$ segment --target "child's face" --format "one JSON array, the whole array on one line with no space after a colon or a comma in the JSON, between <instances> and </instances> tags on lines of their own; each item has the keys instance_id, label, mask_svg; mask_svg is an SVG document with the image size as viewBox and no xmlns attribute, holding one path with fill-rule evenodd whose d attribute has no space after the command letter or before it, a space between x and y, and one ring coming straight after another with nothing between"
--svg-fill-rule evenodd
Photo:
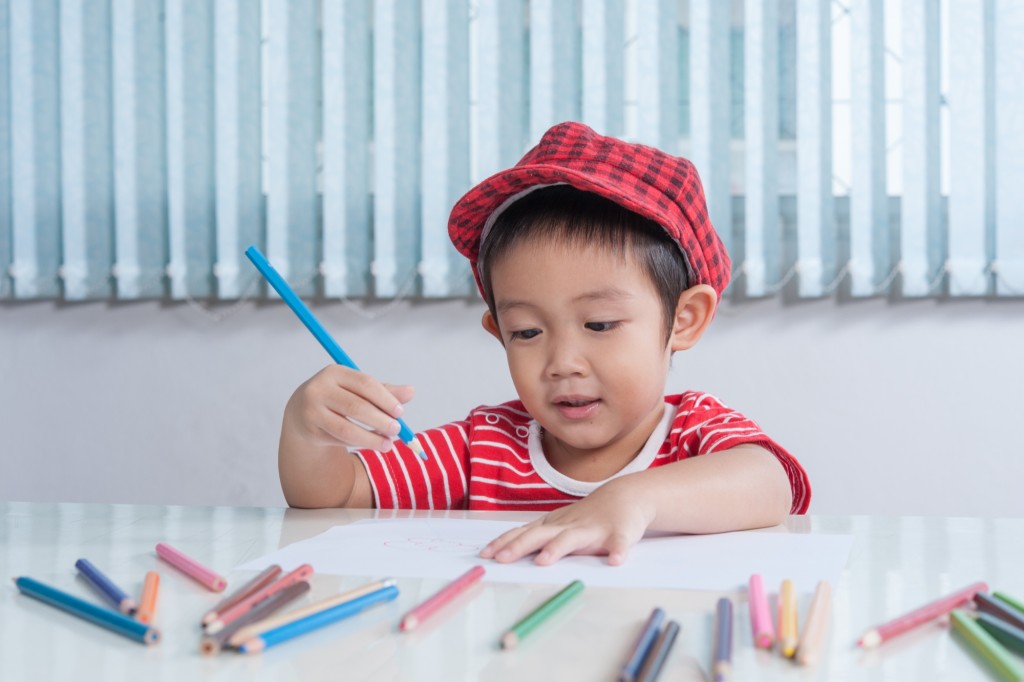
<instances>
[{"instance_id":1,"label":"child's face","mask_svg":"<svg viewBox=\"0 0 1024 682\"><path fill-rule=\"evenodd\" d=\"M546 240L535 240L517 245L492 266L491 281L500 336L506 350L511 375L519 397L544 430L544 451L554 467L581 480L599 480L616 472L637 454L664 413L663 395L672 350L666 339L662 306L653 283L629 255L612 253L594 246L572 247Z\"/></svg>"}]
</instances>

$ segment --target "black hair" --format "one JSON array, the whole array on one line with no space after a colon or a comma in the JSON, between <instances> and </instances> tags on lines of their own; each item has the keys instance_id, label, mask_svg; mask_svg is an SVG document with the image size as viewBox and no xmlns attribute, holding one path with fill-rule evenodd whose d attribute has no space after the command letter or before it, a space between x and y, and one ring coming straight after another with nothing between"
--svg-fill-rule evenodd
<instances>
[{"instance_id":1,"label":"black hair","mask_svg":"<svg viewBox=\"0 0 1024 682\"><path fill-rule=\"evenodd\" d=\"M575 246L594 245L620 255L631 254L655 287L662 303L666 340L670 337L679 296L689 285L687 263L678 245L659 224L599 195L566 185L554 185L535 190L511 204L495 220L480 249L477 264L486 303L497 320L494 295L491 285L491 271L494 265L516 245L539 236L555 239L570 247Z\"/></svg>"}]
</instances>

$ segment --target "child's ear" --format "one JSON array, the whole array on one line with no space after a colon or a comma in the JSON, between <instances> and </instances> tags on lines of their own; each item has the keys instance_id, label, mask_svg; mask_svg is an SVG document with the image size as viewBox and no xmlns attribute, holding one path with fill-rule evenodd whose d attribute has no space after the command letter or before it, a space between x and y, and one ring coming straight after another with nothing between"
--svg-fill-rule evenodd
<instances>
[{"instance_id":1,"label":"child's ear","mask_svg":"<svg viewBox=\"0 0 1024 682\"><path fill-rule=\"evenodd\" d=\"M672 351L687 350L697 343L707 328L714 316L718 301L718 296L713 288L705 284L700 284L689 288L681 293L677 304L670 341Z\"/></svg>"},{"instance_id":2,"label":"child's ear","mask_svg":"<svg viewBox=\"0 0 1024 682\"><path fill-rule=\"evenodd\" d=\"M504 347L504 344L500 330L496 321L489 309L483 313L481 322L484 329L498 340Z\"/></svg>"}]
</instances>

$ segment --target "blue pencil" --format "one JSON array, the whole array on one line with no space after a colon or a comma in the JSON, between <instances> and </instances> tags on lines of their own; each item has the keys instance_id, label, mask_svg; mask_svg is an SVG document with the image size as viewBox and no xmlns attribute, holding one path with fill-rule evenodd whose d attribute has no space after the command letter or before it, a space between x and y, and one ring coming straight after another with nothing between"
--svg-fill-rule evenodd
<instances>
[{"instance_id":1,"label":"blue pencil","mask_svg":"<svg viewBox=\"0 0 1024 682\"><path fill-rule=\"evenodd\" d=\"M129 638L149 645L157 643L161 636L157 629L117 612L88 602L27 577L19 577L13 580L22 593L76 616Z\"/></svg>"},{"instance_id":2,"label":"blue pencil","mask_svg":"<svg viewBox=\"0 0 1024 682\"><path fill-rule=\"evenodd\" d=\"M298 636L355 615L373 605L393 600L398 596L399 591L396 586L391 585L358 598L308 616L268 631L242 644L238 650L243 653L257 653Z\"/></svg>"},{"instance_id":3,"label":"blue pencil","mask_svg":"<svg viewBox=\"0 0 1024 682\"><path fill-rule=\"evenodd\" d=\"M660 608L654 608L651 613L645 625L641 631L634 645L629 658L620 672L619 682L632 682L636 679L641 668L656 639L665 616L664 610Z\"/></svg>"},{"instance_id":4,"label":"blue pencil","mask_svg":"<svg viewBox=\"0 0 1024 682\"><path fill-rule=\"evenodd\" d=\"M675 621L669 621L662 630L647 656L637 678L637 682L654 682L658 677L680 630L679 624Z\"/></svg>"},{"instance_id":5,"label":"blue pencil","mask_svg":"<svg viewBox=\"0 0 1024 682\"><path fill-rule=\"evenodd\" d=\"M75 565L79 572L89 583L92 587L122 613L132 616L138 608L136 602L131 598L88 560L84 558L80 558Z\"/></svg>"},{"instance_id":6,"label":"blue pencil","mask_svg":"<svg viewBox=\"0 0 1024 682\"><path fill-rule=\"evenodd\" d=\"M280 274L273 268L263 254L253 245L246 249L245 254L273 288L330 355L335 362L358 371L359 367L355 363L330 335L309 309L295 293ZM422 458L426 460L426 455L415 435L403 420L399 418L398 422L400 426L399 438Z\"/></svg>"}]
</instances>

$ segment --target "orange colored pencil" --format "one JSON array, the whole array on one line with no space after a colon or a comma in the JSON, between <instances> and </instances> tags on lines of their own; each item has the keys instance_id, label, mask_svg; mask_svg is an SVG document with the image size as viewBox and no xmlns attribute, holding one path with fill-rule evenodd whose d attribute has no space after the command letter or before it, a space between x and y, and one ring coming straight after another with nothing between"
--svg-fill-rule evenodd
<instances>
[{"instance_id":1,"label":"orange colored pencil","mask_svg":"<svg viewBox=\"0 0 1024 682\"><path fill-rule=\"evenodd\" d=\"M138 609L136 613L136 619L140 622L146 624L152 623L155 614L160 581L159 573L155 571L150 571L146 573Z\"/></svg>"},{"instance_id":2,"label":"orange colored pencil","mask_svg":"<svg viewBox=\"0 0 1024 682\"><path fill-rule=\"evenodd\" d=\"M233 606L219 613L217 619L207 624L205 630L208 635L215 634L240 616L248 612L266 598L291 585L310 578L313 573L313 567L308 564L303 564L280 579L259 590Z\"/></svg>"}]
</instances>

